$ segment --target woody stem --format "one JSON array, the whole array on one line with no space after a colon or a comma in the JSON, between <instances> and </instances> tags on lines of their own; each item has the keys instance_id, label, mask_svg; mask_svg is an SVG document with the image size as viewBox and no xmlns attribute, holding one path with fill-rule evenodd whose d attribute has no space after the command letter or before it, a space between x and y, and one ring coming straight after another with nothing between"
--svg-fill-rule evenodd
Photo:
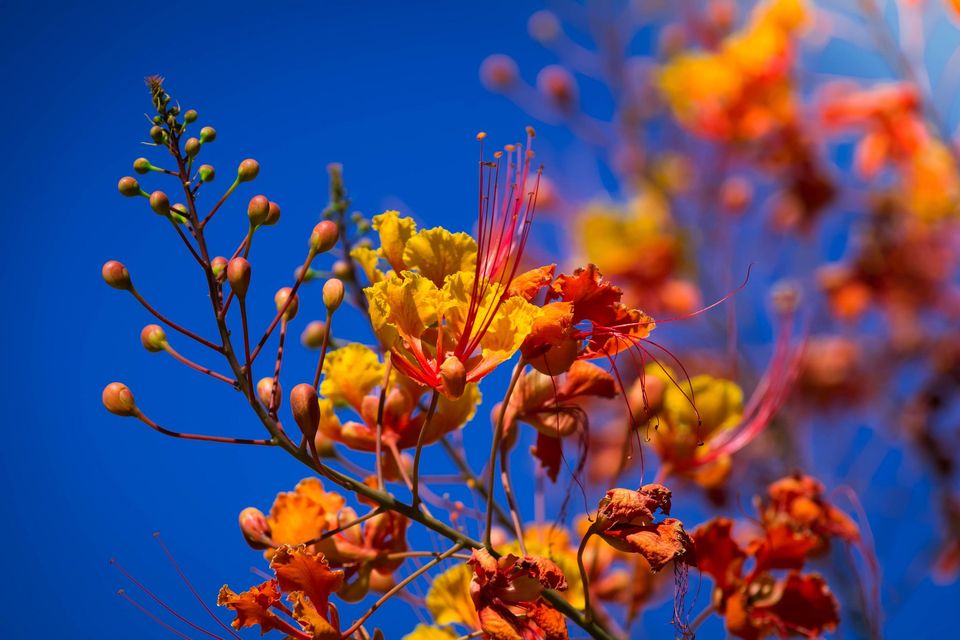
<instances>
[{"instance_id":1,"label":"woody stem","mask_svg":"<svg viewBox=\"0 0 960 640\"><path fill-rule=\"evenodd\" d=\"M492 548L491 541L493 509L494 484L497 454L499 450L503 435L504 421L509 401L523 371L525 362L521 358L516 365L502 403L494 433L488 466L486 516L484 541L485 547Z\"/></svg>"},{"instance_id":2,"label":"woody stem","mask_svg":"<svg viewBox=\"0 0 960 640\"><path fill-rule=\"evenodd\" d=\"M347 630L340 635L344 639L348 638L359 629L362 625L376 610L392 597L401 591L416 578L425 573L444 560L452 556L465 546L459 542L452 547L410 574L382 596Z\"/></svg>"},{"instance_id":3,"label":"woody stem","mask_svg":"<svg viewBox=\"0 0 960 640\"><path fill-rule=\"evenodd\" d=\"M412 474L412 503L414 508L418 508L420 504L419 487L419 476L420 460L422 452L424 439L424 434L429 430L430 424L435 414L439 398L439 392L434 388L424 423L420 430L415 450Z\"/></svg>"}]
</instances>

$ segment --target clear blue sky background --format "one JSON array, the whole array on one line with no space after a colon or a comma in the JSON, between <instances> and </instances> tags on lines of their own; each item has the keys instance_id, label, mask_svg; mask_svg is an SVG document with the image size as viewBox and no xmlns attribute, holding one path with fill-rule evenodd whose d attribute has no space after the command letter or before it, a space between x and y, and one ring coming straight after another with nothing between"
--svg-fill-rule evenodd
<instances>
[{"instance_id":1,"label":"clear blue sky background","mask_svg":"<svg viewBox=\"0 0 960 640\"><path fill-rule=\"evenodd\" d=\"M342 161L356 208L372 214L388 206L404 206L425 221L469 229L474 216L475 132L484 128L499 142L511 141L530 120L507 101L484 91L477 80L478 63L490 52L509 50L533 70L551 59L526 38L525 19L538 3L489 0L483 3L278 3L268 11L253 3L92 3L57 7L19 1L0 3L0 71L4 80L0 120L7 128L0 166L5 226L0 253L5 300L0 321L5 419L0 472L0 539L6 551L0 601L0 627L5 638L170 638L113 594L124 581L106 563L113 556L192 618L202 618L149 535L158 529L210 602L224 581L240 588L257 580L247 570L259 561L237 534L236 515L246 505L267 508L276 492L291 487L304 473L278 452L170 440L106 413L99 402L102 386L115 379L127 381L148 413L173 429L252 436L257 429L239 398L161 356L145 354L138 341L139 328L151 320L132 300L102 285L99 269L107 258L126 262L140 290L172 316L210 336L207 302L194 269L170 229L140 203L118 197L115 183L145 151L147 98L141 79L146 73L166 74L171 93L220 134L203 159L217 165L222 189L240 158L255 157L263 164L260 179L227 206L211 229L226 254L240 241L246 198L262 191L283 206L283 224L257 237L254 281L263 302L253 313L255 327L269 318L273 290L286 284L326 197L325 164ZM918 620L946 631L950 616L943 609L958 593L926 587L891 622L891 637L899 637ZM391 640L413 627L416 617L401 603L379 618ZM295 349L286 366L308 372L314 359ZM321 313L317 301L304 306L294 332ZM557 132L542 141L545 159L566 138ZM157 175L142 180L149 190L163 184ZM669 634L665 619L647 627Z\"/></svg>"}]
</instances>

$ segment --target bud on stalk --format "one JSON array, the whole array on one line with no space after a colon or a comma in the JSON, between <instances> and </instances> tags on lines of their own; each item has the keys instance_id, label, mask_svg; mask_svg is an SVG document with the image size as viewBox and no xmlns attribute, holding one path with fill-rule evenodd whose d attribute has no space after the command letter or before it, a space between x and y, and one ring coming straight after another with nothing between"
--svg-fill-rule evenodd
<instances>
[{"instance_id":1,"label":"bud on stalk","mask_svg":"<svg viewBox=\"0 0 960 640\"><path fill-rule=\"evenodd\" d=\"M294 387L290 394L291 411L298 426L305 437L312 442L316 435L319 427L321 417L319 403L315 387L307 383L301 383Z\"/></svg>"}]
</instances>

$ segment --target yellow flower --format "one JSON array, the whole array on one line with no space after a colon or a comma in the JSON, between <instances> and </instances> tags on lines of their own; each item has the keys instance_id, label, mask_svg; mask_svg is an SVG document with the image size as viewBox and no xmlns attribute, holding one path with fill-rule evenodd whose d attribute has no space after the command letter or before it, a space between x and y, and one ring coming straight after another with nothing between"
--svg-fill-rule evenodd
<instances>
[{"instance_id":1,"label":"yellow flower","mask_svg":"<svg viewBox=\"0 0 960 640\"><path fill-rule=\"evenodd\" d=\"M455 640L461 636L447 628L437 627L419 624L413 632L404 636L403 640Z\"/></svg>"},{"instance_id":2,"label":"yellow flower","mask_svg":"<svg viewBox=\"0 0 960 640\"><path fill-rule=\"evenodd\" d=\"M472 569L466 564L460 564L438 575L431 585L426 597L426 605L435 623L439 625L459 624L471 629L480 629L480 622L474 604L470 596L470 586L473 575Z\"/></svg>"},{"instance_id":3,"label":"yellow flower","mask_svg":"<svg viewBox=\"0 0 960 640\"><path fill-rule=\"evenodd\" d=\"M354 343L328 353L324 361L322 371L324 378L319 390L320 394L334 403L359 406L366 395L383 382L384 366L375 353L364 345Z\"/></svg>"}]
</instances>

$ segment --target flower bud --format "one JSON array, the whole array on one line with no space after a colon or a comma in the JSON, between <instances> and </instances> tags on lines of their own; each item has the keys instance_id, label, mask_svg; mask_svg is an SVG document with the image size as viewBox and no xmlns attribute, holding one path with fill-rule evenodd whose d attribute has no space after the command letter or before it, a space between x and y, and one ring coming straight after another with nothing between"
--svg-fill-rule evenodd
<instances>
[{"instance_id":1,"label":"flower bud","mask_svg":"<svg viewBox=\"0 0 960 640\"><path fill-rule=\"evenodd\" d=\"M301 343L305 348L312 349L318 349L322 347L323 342L326 331L326 322L316 320L309 323L301 335Z\"/></svg>"},{"instance_id":2,"label":"flower bud","mask_svg":"<svg viewBox=\"0 0 960 640\"><path fill-rule=\"evenodd\" d=\"M439 374L443 393L453 399L461 397L464 391L466 382L466 371L464 365L458 357L454 356L448 356L444 361L440 368Z\"/></svg>"},{"instance_id":3,"label":"flower bud","mask_svg":"<svg viewBox=\"0 0 960 640\"><path fill-rule=\"evenodd\" d=\"M211 261L211 269L216 280L221 283L225 280L228 262L226 258L222 256L216 256Z\"/></svg>"},{"instance_id":4,"label":"flower bud","mask_svg":"<svg viewBox=\"0 0 960 640\"><path fill-rule=\"evenodd\" d=\"M170 215L170 203L168 197L164 192L157 190L152 193L149 198L150 206L157 214L165 216Z\"/></svg>"},{"instance_id":5,"label":"flower bud","mask_svg":"<svg viewBox=\"0 0 960 640\"><path fill-rule=\"evenodd\" d=\"M210 182L214 180L215 176L215 170L213 166L208 164L204 164L199 167L198 172L199 177L202 182Z\"/></svg>"},{"instance_id":6,"label":"flower bud","mask_svg":"<svg viewBox=\"0 0 960 640\"><path fill-rule=\"evenodd\" d=\"M332 266L331 270L333 275L338 278L343 279L349 278L350 272L350 267L349 263L343 260L336 260Z\"/></svg>"},{"instance_id":7,"label":"flower bud","mask_svg":"<svg viewBox=\"0 0 960 640\"><path fill-rule=\"evenodd\" d=\"M150 352L159 352L164 350L167 345L167 340L164 330L158 324L150 324L143 328L140 335L141 342L144 348Z\"/></svg>"},{"instance_id":8,"label":"flower bud","mask_svg":"<svg viewBox=\"0 0 960 640\"><path fill-rule=\"evenodd\" d=\"M480 72L481 81L488 90L500 92L508 90L517 81L519 74L516 62L509 56L502 54L495 54L487 57L481 65Z\"/></svg>"},{"instance_id":9,"label":"flower bud","mask_svg":"<svg viewBox=\"0 0 960 640\"><path fill-rule=\"evenodd\" d=\"M270 206L269 200L264 195L256 195L249 202L247 212L251 227L257 227L264 224L269 214Z\"/></svg>"},{"instance_id":10,"label":"flower bud","mask_svg":"<svg viewBox=\"0 0 960 640\"><path fill-rule=\"evenodd\" d=\"M155 124L150 130L149 134L151 138L154 142L158 144L162 143L165 137L165 133L161 126Z\"/></svg>"},{"instance_id":11,"label":"flower bud","mask_svg":"<svg viewBox=\"0 0 960 640\"><path fill-rule=\"evenodd\" d=\"M118 190L123 196L132 197L140 195L141 191L140 185L134 177L127 176L120 179L118 183Z\"/></svg>"},{"instance_id":12,"label":"flower bud","mask_svg":"<svg viewBox=\"0 0 960 640\"><path fill-rule=\"evenodd\" d=\"M183 113L183 119L185 123L190 124L196 121L198 117L198 113L195 109L190 109Z\"/></svg>"},{"instance_id":13,"label":"flower bud","mask_svg":"<svg viewBox=\"0 0 960 640\"><path fill-rule=\"evenodd\" d=\"M576 107L578 100L578 86L572 74L564 67L557 65L548 65L541 70L537 77L537 87L547 100L558 109L568 111Z\"/></svg>"},{"instance_id":14,"label":"flower bud","mask_svg":"<svg viewBox=\"0 0 960 640\"><path fill-rule=\"evenodd\" d=\"M339 238L339 230L337 224L331 221L326 220L317 224L313 229L310 240L311 248L317 253L324 253L332 249L336 244Z\"/></svg>"},{"instance_id":15,"label":"flower bud","mask_svg":"<svg viewBox=\"0 0 960 640\"><path fill-rule=\"evenodd\" d=\"M270 201L268 211L266 218L262 224L268 226L275 225L280 219L281 211L279 206L276 202Z\"/></svg>"},{"instance_id":16,"label":"flower bud","mask_svg":"<svg viewBox=\"0 0 960 640\"><path fill-rule=\"evenodd\" d=\"M336 457L336 451L334 445L334 441L323 433L324 432L318 430L314 438L314 448L320 458L332 458Z\"/></svg>"},{"instance_id":17,"label":"flower bud","mask_svg":"<svg viewBox=\"0 0 960 640\"><path fill-rule=\"evenodd\" d=\"M248 545L255 549L265 549L272 547L272 542L270 539L271 531L267 519L261 511L253 507L249 507L242 510L239 515L239 523L242 534Z\"/></svg>"},{"instance_id":18,"label":"flower bud","mask_svg":"<svg viewBox=\"0 0 960 640\"><path fill-rule=\"evenodd\" d=\"M204 144L212 142L216 139L216 130L212 127L207 126L202 128L200 132L200 142Z\"/></svg>"},{"instance_id":19,"label":"flower bud","mask_svg":"<svg viewBox=\"0 0 960 640\"><path fill-rule=\"evenodd\" d=\"M258 161L251 159L246 159L241 162L238 168L238 182L248 182L254 180L258 175L260 167Z\"/></svg>"},{"instance_id":20,"label":"flower bud","mask_svg":"<svg viewBox=\"0 0 960 640\"><path fill-rule=\"evenodd\" d=\"M133 395L127 386L118 382L114 382L107 385L102 392L102 400L103 404L107 410L116 415L123 416L135 416L137 411Z\"/></svg>"},{"instance_id":21,"label":"flower bud","mask_svg":"<svg viewBox=\"0 0 960 640\"><path fill-rule=\"evenodd\" d=\"M274 395L274 379L271 377L263 377L257 384L256 388L258 396L262 404L267 407L271 407ZM276 400L278 408L282 397L282 389L278 383Z\"/></svg>"},{"instance_id":22,"label":"flower bud","mask_svg":"<svg viewBox=\"0 0 960 640\"><path fill-rule=\"evenodd\" d=\"M561 24L556 14L548 10L539 10L530 16L527 23L528 31L532 38L542 43L546 43L556 39L561 33Z\"/></svg>"},{"instance_id":23,"label":"flower bud","mask_svg":"<svg viewBox=\"0 0 960 640\"><path fill-rule=\"evenodd\" d=\"M286 310L283 314L283 320L290 321L295 317L298 311L298 296L294 295L291 301L290 298L293 289L285 287L278 290L274 298L278 314L286 306ZM290 300L289 305L287 300Z\"/></svg>"},{"instance_id":24,"label":"flower bud","mask_svg":"<svg viewBox=\"0 0 960 640\"><path fill-rule=\"evenodd\" d=\"M195 137L191 137L185 142L184 149L188 157L194 157L198 155L201 149L201 144L200 140Z\"/></svg>"},{"instance_id":25,"label":"flower bud","mask_svg":"<svg viewBox=\"0 0 960 640\"><path fill-rule=\"evenodd\" d=\"M337 278L330 278L324 284L322 291L322 297L325 306L329 312L335 311L341 304L344 298L345 290L343 282Z\"/></svg>"},{"instance_id":26,"label":"flower bud","mask_svg":"<svg viewBox=\"0 0 960 640\"><path fill-rule=\"evenodd\" d=\"M321 415L316 389L308 383L301 383L294 387L290 394L290 405L294 419L301 431L308 439L313 440L319 427Z\"/></svg>"},{"instance_id":27,"label":"flower bud","mask_svg":"<svg viewBox=\"0 0 960 640\"><path fill-rule=\"evenodd\" d=\"M133 168L137 173L142 175L148 173L152 169L152 165L147 158L140 157L135 160L133 164Z\"/></svg>"},{"instance_id":28,"label":"flower bud","mask_svg":"<svg viewBox=\"0 0 960 640\"><path fill-rule=\"evenodd\" d=\"M244 257L238 257L230 260L227 266L227 278L233 291L238 297L243 298L246 294L249 286L251 275L251 265Z\"/></svg>"},{"instance_id":29,"label":"flower bud","mask_svg":"<svg viewBox=\"0 0 960 640\"><path fill-rule=\"evenodd\" d=\"M110 260L103 265L102 270L102 276L105 282L113 288L121 290L128 290L132 289L132 283L129 272L125 266L118 261Z\"/></svg>"},{"instance_id":30,"label":"flower bud","mask_svg":"<svg viewBox=\"0 0 960 640\"><path fill-rule=\"evenodd\" d=\"M728 212L734 214L739 214L744 212L749 206L752 200L753 190L751 185L748 180L740 176L731 176L725 180L721 186L720 191L719 198L721 206Z\"/></svg>"}]
</instances>

